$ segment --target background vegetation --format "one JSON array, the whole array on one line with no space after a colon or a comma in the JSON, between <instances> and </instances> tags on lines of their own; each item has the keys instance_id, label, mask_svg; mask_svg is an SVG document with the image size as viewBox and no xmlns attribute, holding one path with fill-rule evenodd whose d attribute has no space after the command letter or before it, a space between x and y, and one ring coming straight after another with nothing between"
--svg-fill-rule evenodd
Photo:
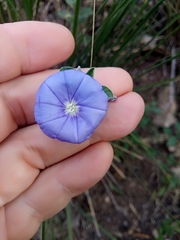
<instances>
[{"instance_id":1,"label":"background vegetation","mask_svg":"<svg viewBox=\"0 0 180 240\"><path fill-rule=\"evenodd\" d=\"M169 239L180 240L180 175L180 117L179 112L180 100L179 96L180 64L180 2L175 0L96 0L96 17L93 66L115 66L124 68L131 73L134 80L134 91L140 92L146 103L146 109L144 117L136 130L129 136L112 143L114 150L114 159L111 168L103 180L88 192L73 200L66 209L53 218L44 223L40 232L33 239L105 239L121 239L125 240L146 239L164 240ZM64 65L88 67L90 63L93 5L93 1L67 0L0 0L0 23L7 22L36 19L37 20L58 22L70 28L76 40L76 48L74 53Z\"/></svg>"}]
</instances>

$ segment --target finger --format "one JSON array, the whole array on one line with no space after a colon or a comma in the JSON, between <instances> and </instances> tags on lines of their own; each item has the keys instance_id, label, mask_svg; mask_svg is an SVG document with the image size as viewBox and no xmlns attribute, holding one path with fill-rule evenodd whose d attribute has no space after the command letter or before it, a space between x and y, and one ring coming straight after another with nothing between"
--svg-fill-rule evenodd
<instances>
[{"instance_id":1,"label":"finger","mask_svg":"<svg viewBox=\"0 0 180 240\"><path fill-rule=\"evenodd\" d=\"M48 76L57 71L58 70L50 70L38 73L19 77L13 81L9 81L1 85L0 90L0 115L5 117L1 120L0 135L0 142L6 138L6 137L20 126L20 127L28 125L35 123L34 116L35 95L40 85ZM109 87L113 91L115 95L120 96L132 90L132 80L130 76L127 72L122 69L116 68L97 68L95 71L95 77L100 83Z\"/></svg>"},{"instance_id":2,"label":"finger","mask_svg":"<svg viewBox=\"0 0 180 240\"><path fill-rule=\"evenodd\" d=\"M73 197L88 189L98 182L105 174L110 166L113 155L112 149L108 143L98 143L64 161L45 170L40 174L34 184L16 199L5 206L8 239L19 240L30 239L37 230L42 221L54 215L64 208Z\"/></svg>"},{"instance_id":3,"label":"finger","mask_svg":"<svg viewBox=\"0 0 180 240\"><path fill-rule=\"evenodd\" d=\"M22 22L3 24L0 25L0 32L1 40L0 44L1 50L1 58L4 61L0 61L0 82L6 81L16 77L22 74L26 74L35 72L43 70L53 66L63 61L69 57L72 53L74 48L74 41L72 36L68 29L58 24L47 22L40 22L30 21L28 22Z\"/></svg>"},{"instance_id":4,"label":"finger","mask_svg":"<svg viewBox=\"0 0 180 240\"><path fill-rule=\"evenodd\" d=\"M1 206L13 199L31 185L39 173L39 169L43 169L52 165L73 155L87 147L91 144L98 141L113 140L117 138L120 138L128 134L136 127L142 116L144 108L143 100L135 93L127 93L121 97L115 102L110 105L106 117L90 139L80 144L72 144L52 139L44 135L41 131L37 124L18 130L3 142L0 147L0 190L0 204Z\"/></svg>"},{"instance_id":5,"label":"finger","mask_svg":"<svg viewBox=\"0 0 180 240\"><path fill-rule=\"evenodd\" d=\"M0 227L1 239L7 239L6 228L6 220L5 211L4 207L0 207Z\"/></svg>"},{"instance_id":6,"label":"finger","mask_svg":"<svg viewBox=\"0 0 180 240\"><path fill-rule=\"evenodd\" d=\"M128 93L120 97L114 102L109 103L108 111L107 112L106 116L96 130L90 139L91 144L95 142L102 141L109 141L118 139L123 137L129 134L135 129L142 117L144 112L144 102L140 96L137 93L131 92Z\"/></svg>"}]
</instances>

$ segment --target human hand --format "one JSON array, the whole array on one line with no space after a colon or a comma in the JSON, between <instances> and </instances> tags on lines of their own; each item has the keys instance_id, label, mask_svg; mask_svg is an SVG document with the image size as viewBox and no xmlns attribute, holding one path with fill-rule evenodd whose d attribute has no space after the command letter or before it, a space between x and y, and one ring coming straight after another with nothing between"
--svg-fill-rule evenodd
<instances>
[{"instance_id":1,"label":"human hand","mask_svg":"<svg viewBox=\"0 0 180 240\"><path fill-rule=\"evenodd\" d=\"M0 133L0 232L1 240L24 240L29 239L34 235L42 221L52 216L64 208L73 197L88 189L98 182L106 173L111 163L113 155L112 149L110 145L107 141L121 138L132 132L139 122L143 114L144 106L142 99L138 94L132 92L132 82L131 78L127 72L121 69L113 68L100 68L95 70L95 79L110 88L118 98L115 102L109 104L107 114L90 139L78 145L62 142L49 138L43 134L39 127L35 122L33 113L36 93L40 85L46 78L58 70L45 70L56 64L62 62L70 56L74 48L74 41L69 31L61 25L51 23L33 22L20 22L0 25L0 47L1 51L0 70L0 114L1 118Z\"/></svg>"}]
</instances>

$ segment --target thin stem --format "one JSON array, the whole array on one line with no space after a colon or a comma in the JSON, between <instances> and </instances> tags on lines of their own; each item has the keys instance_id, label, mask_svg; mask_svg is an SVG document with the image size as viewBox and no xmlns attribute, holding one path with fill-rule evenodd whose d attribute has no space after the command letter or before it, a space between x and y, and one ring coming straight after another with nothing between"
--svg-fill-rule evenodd
<instances>
[{"instance_id":1,"label":"thin stem","mask_svg":"<svg viewBox=\"0 0 180 240\"><path fill-rule=\"evenodd\" d=\"M105 188L114 206L115 206L116 210L119 210L120 208L115 198L115 197L109 187L105 180L106 179L102 179L101 181Z\"/></svg>"},{"instance_id":2,"label":"thin stem","mask_svg":"<svg viewBox=\"0 0 180 240\"><path fill-rule=\"evenodd\" d=\"M88 189L86 192L85 190L85 194L87 198L88 203L90 210L94 225L96 230L96 235L97 233L98 238L101 238L101 232L100 232L97 220L96 215L93 204L89 191Z\"/></svg>"}]
</instances>

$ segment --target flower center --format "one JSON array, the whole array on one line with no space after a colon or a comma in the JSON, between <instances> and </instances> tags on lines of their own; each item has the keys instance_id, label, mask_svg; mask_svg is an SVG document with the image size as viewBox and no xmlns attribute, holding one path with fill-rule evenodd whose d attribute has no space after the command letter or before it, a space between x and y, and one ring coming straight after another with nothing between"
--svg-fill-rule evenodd
<instances>
[{"instance_id":1,"label":"flower center","mask_svg":"<svg viewBox=\"0 0 180 240\"><path fill-rule=\"evenodd\" d=\"M79 108L79 106L73 101L71 102L69 102L65 103L65 105L66 109L65 107L66 114L69 114L73 116L77 115Z\"/></svg>"}]
</instances>

